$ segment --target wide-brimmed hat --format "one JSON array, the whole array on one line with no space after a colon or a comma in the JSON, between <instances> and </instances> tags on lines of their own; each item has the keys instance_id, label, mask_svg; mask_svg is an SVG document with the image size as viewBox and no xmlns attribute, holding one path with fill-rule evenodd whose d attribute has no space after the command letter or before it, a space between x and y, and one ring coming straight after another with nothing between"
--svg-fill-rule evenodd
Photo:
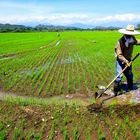
<instances>
[{"instance_id":1,"label":"wide-brimmed hat","mask_svg":"<svg viewBox=\"0 0 140 140\"><path fill-rule=\"evenodd\" d=\"M140 34L140 32L136 31L134 26L133 25L129 25L124 29L120 29L117 31L123 34L130 35L136 35Z\"/></svg>"}]
</instances>

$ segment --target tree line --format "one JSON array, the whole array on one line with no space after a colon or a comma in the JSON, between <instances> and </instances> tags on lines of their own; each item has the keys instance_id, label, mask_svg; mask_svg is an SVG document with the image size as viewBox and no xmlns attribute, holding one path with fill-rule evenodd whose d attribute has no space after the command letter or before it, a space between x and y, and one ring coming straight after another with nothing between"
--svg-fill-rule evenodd
<instances>
[{"instance_id":1,"label":"tree line","mask_svg":"<svg viewBox=\"0 0 140 140\"><path fill-rule=\"evenodd\" d=\"M51 31L56 31L71 30L82 30L81 28L71 27L60 26L46 25L38 25L34 27L32 27L21 25L4 24L0 24L0 31L1 33L8 32L38 32L36 31L40 32L47 31L53 32Z\"/></svg>"},{"instance_id":2,"label":"tree line","mask_svg":"<svg viewBox=\"0 0 140 140\"><path fill-rule=\"evenodd\" d=\"M91 30L116 30L120 28L118 27L109 27L97 26L91 29L91 28L84 29L75 27L58 26L50 25L41 25L41 24L34 27L31 27L23 25L19 25L5 24L0 24L0 31L1 33L8 32L38 32L36 31L40 32L47 31L53 32L54 30L54 32L58 31L62 31L77 30L79 31L88 30L86 31ZM140 24L138 24L137 27L137 29L140 29Z\"/></svg>"}]
</instances>

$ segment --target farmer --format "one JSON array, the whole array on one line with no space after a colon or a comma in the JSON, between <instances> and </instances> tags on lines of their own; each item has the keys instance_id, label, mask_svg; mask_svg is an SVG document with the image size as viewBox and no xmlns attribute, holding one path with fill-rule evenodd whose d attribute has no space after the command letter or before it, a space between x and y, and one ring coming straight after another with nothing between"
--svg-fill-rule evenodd
<instances>
[{"instance_id":1,"label":"farmer","mask_svg":"<svg viewBox=\"0 0 140 140\"><path fill-rule=\"evenodd\" d=\"M128 68L124 71L123 75L124 74L127 80L128 88L128 90L133 90L133 79L132 66L129 65L129 63L131 60L133 49L133 45L140 45L140 40L138 40L133 36L140 34L139 32L135 30L133 25L129 25L125 28L127 29L121 29L117 31L123 34L123 35L118 42L115 48L116 60L116 77L122 70L127 64ZM121 75L115 80L114 85L114 93L116 97L117 95L117 94L121 89L121 85L122 75Z\"/></svg>"}]
</instances>

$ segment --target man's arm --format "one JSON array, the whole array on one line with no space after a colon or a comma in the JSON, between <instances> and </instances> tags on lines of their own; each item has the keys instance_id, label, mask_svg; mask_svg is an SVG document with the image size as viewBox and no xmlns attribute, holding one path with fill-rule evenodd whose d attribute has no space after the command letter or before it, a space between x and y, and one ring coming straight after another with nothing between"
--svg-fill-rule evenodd
<instances>
[{"instance_id":1,"label":"man's arm","mask_svg":"<svg viewBox=\"0 0 140 140\"><path fill-rule=\"evenodd\" d=\"M122 61L122 63L128 63L128 61L123 55L121 48L120 43L118 42L115 48L115 50L116 54L120 61Z\"/></svg>"}]
</instances>

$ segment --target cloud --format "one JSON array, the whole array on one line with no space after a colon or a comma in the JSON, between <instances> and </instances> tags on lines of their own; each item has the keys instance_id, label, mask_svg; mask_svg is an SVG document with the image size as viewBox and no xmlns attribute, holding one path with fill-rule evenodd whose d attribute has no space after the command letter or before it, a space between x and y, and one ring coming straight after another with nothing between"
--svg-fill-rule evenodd
<instances>
[{"instance_id":1,"label":"cloud","mask_svg":"<svg viewBox=\"0 0 140 140\"><path fill-rule=\"evenodd\" d=\"M34 22L42 24L48 23L56 25L63 25L77 23L87 24L94 25L107 24L113 22L132 22L137 21L135 22L140 22L140 14L131 13L113 14L106 14L106 16L103 12L101 13L93 13L95 12L87 13L83 13L79 11L79 13L76 13L71 10L71 13L70 10L67 14L65 11L67 8L68 7L62 7L62 12L63 10L65 12L58 13L57 14L58 11L60 12L60 6L56 5L58 4L52 5L50 4L46 2L47 3L36 3L32 1L33 2L15 2L8 0L7 1L1 0L0 3L0 23L4 23L19 24ZM58 8L59 10L57 11Z\"/></svg>"},{"instance_id":2,"label":"cloud","mask_svg":"<svg viewBox=\"0 0 140 140\"><path fill-rule=\"evenodd\" d=\"M25 15L20 15L2 16L1 14L0 19L0 23L5 23L20 24L28 22L36 22L43 23L58 24L62 25L69 24L77 23L88 24L99 24L103 23L118 22L127 22L140 21L140 14L134 14L130 13L124 14L120 14L104 16L98 15L99 16L88 14L60 14L62 13L57 14L53 13L55 14L42 15L36 15L32 14L27 16Z\"/></svg>"},{"instance_id":3,"label":"cloud","mask_svg":"<svg viewBox=\"0 0 140 140\"><path fill-rule=\"evenodd\" d=\"M138 21L139 19L140 21L140 14L136 14L128 13L126 14L118 14L104 17L96 19L98 20L96 21L105 21L103 22L110 21L130 21L130 22L134 20Z\"/></svg>"}]
</instances>

